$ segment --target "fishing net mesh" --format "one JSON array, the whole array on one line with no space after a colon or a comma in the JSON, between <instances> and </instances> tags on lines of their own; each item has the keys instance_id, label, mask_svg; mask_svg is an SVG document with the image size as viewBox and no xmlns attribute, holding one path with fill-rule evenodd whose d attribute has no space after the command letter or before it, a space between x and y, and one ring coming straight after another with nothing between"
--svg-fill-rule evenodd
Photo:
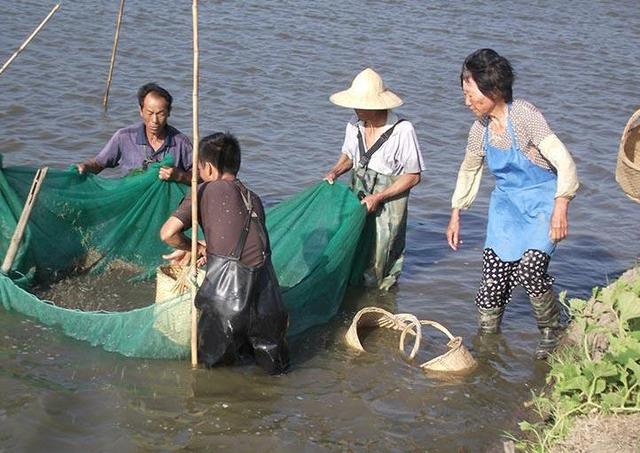
<instances>
[{"instance_id":1,"label":"fishing net mesh","mask_svg":"<svg viewBox=\"0 0 640 453\"><path fill-rule=\"evenodd\" d=\"M73 167L66 170L49 169L32 211L26 234L9 276L0 275L0 303L6 310L14 310L37 319L44 324L59 326L67 335L127 356L170 359L188 357L190 332L190 298L188 294L158 304L151 300L142 308L125 311L84 311L57 306L55 301L43 301L29 291L36 283L53 281L83 273L101 273L115 264L130 266L139 279L154 278L157 267L163 263L161 255L171 251L159 238L159 229L190 188L176 183L163 181L158 178L159 167L170 162L151 165L147 171L117 179L108 179L93 175L80 175ZM328 321L338 310L348 283L360 270L354 258L364 253L358 246L367 213L347 187L338 183L332 185L322 182L267 210L267 224L272 246L273 260L290 318L289 335L298 334L312 326ZM0 159L0 254L4 257L37 169L26 167L3 167Z\"/></svg>"}]
</instances>

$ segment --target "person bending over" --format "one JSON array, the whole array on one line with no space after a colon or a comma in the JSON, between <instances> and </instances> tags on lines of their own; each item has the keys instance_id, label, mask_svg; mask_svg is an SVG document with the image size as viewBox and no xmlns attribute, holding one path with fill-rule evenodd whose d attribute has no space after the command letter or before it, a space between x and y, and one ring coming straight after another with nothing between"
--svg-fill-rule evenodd
<instances>
[{"instance_id":1,"label":"person bending over","mask_svg":"<svg viewBox=\"0 0 640 453\"><path fill-rule=\"evenodd\" d=\"M265 225L265 213L261 199L237 178L241 160L240 146L235 137L227 133L217 133L206 137L200 141L198 171L203 183L198 186L198 220L204 233L205 243L199 245L198 255L201 262L206 261L207 266L205 279L196 296L195 303L201 314L198 325L198 360L209 367L219 364L231 364L253 355L257 363L269 373L276 374L286 371L289 362L285 335L288 323L288 316L283 305L281 293L272 263L269 238ZM190 259L191 240L182 233L191 227L191 198L187 196L161 229L161 239L177 250L164 258L185 262Z\"/></svg>"}]
</instances>

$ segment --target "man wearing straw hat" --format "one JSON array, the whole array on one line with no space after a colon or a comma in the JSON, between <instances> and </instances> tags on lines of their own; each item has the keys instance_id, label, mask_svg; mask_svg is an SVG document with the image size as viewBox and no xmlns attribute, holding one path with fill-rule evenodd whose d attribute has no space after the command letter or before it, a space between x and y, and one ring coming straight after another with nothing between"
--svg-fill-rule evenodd
<instances>
[{"instance_id":1,"label":"man wearing straw hat","mask_svg":"<svg viewBox=\"0 0 640 453\"><path fill-rule=\"evenodd\" d=\"M425 168L415 130L410 122L398 116L390 110L403 104L402 100L395 94L385 88L382 78L369 67L356 76L349 89L333 94L329 100L336 105L355 109L355 116L347 123L342 153L338 161L324 177L329 183L353 168L351 185L370 215L367 228L375 238L370 262L364 274L365 284L387 290L396 283L402 267L404 256L408 197L410 189L420 182L422 172Z\"/></svg>"},{"instance_id":2,"label":"man wearing straw hat","mask_svg":"<svg viewBox=\"0 0 640 453\"><path fill-rule=\"evenodd\" d=\"M172 97L168 91L153 82L144 85L139 89L137 94L142 122L119 130L113 136L97 156L77 165L79 173L92 173L97 174L106 168L118 167L127 172L139 169L146 169L150 163L162 161L167 155L173 156L174 166L162 166L159 173L160 179L188 184L191 182L192 153L192 144L188 137L175 128L167 124L172 105Z\"/></svg>"}]
</instances>

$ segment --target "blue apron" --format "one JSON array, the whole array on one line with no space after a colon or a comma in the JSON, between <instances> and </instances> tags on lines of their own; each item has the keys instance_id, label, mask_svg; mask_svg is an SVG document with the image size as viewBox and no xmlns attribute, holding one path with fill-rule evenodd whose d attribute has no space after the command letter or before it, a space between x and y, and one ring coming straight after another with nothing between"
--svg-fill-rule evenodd
<instances>
[{"instance_id":1,"label":"blue apron","mask_svg":"<svg viewBox=\"0 0 640 453\"><path fill-rule=\"evenodd\" d=\"M549 237L551 216L553 211L555 194L557 185L557 175L534 164L520 151L513 129L509 108L509 115L507 123L507 130L511 139L511 148L507 150L501 149L490 144L489 135L489 127L484 128L484 149L488 166L497 181L491 196L489 210L485 248L492 248L502 261L518 261L527 249L539 250L551 255L556 247Z\"/></svg>"}]
</instances>

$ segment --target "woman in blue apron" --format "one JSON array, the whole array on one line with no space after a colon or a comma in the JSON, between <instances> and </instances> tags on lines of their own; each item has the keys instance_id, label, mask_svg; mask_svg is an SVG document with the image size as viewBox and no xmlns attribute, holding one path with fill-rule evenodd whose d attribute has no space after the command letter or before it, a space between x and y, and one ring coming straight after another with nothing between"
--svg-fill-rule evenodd
<instances>
[{"instance_id":1,"label":"woman in blue apron","mask_svg":"<svg viewBox=\"0 0 640 453\"><path fill-rule=\"evenodd\" d=\"M477 193L484 163L497 180L490 201L486 240L484 248L482 281L475 300L479 313L481 333L498 333L505 308L510 299L513 288L519 284L523 286L529 297L542 337L536 350L536 358L544 359L556 347L561 331L559 304L553 292L553 278L547 274L548 265L557 243L568 235L568 205L579 187L573 158L548 125L540 111L524 100L512 100L513 71L508 61L490 49L481 49L466 57L461 74L461 83L466 104L477 117L470 131L465 158L461 165L452 202L452 213L447 232L447 239L452 249L457 250L460 243L460 210L469 208Z\"/></svg>"}]
</instances>

